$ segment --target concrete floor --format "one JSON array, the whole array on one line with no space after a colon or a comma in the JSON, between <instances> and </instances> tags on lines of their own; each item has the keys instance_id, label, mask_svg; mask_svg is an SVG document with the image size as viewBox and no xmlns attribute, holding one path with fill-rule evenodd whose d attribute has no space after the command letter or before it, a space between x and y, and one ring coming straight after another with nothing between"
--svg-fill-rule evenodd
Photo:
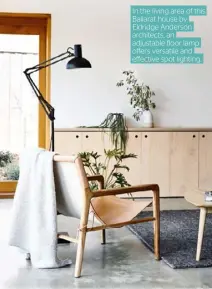
<instances>
[{"instance_id":1,"label":"concrete floor","mask_svg":"<svg viewBox=\"0 0 212 289\"><path fill-rule=\"evenodd\" d=\"M32 268L29 261L25 260L23 255L14 248L7 246L7 238L10 219L10 211L12 204L12 200L0 200L0 289L21 288L37 289L76 288L176 288L212 288L212 268L180 270L174 270L169 267L162 261L155 261L152 253L144 247L140 241L125 228L109 230L107 232L107 244L103 246L100 243L100 232L93 232L88 235L84 259L83 270L83 276L78 279L74 279L74 267L76 251L76 245L59 245L59 256L64 258L70 256L73 261L73 265L67 268L47 270L48 269L38 270ZM72 220L59 215L59 227L60 231L68 231L70 235L75 236L77 223ZM183 200L179 199L173 200L161 200L161 209L170 208L188 208L188 204Z\"/></svg>"}]
</instances>

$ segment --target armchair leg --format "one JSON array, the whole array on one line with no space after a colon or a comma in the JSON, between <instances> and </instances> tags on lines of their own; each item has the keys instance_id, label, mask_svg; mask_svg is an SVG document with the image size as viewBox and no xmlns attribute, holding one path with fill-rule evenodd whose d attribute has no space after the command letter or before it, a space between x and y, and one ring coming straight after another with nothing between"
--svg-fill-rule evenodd
<instances>
[{"instance_id":1,"label":"armchair leg","mask_svg":"<svg viewBox=\"0 0 212 289\"><path fill-rule=\"evenodd\" d=\"M154 230L154 250L155 258L156 260L160 260L160 203L159 194L156 192L154 192L153 201L153 216L157 219L153 222Z\"/></svg>"},{"instance_id":2,"label":"armchair leg","mask_svg":"<svg viewBox=\"0 0 212 289\"><path fill-rule=\"evenodd\" d=\"M82 230L84 231L80 231L79 236L79 241L77 251L77 255L75 269L75 277L78 278L81 276L82 265L83 259L84 251L86 236L86 230Z\"/></svg>"},{"instance_id":3,"label":"armchair leg","mask_svg":"<svg viewBox=\"0 0 212 289\"><path fill-rule=\"evenodd\" d=\"M78 243L77 254L75 268L75 277L78 278L81 276L82 265L84 252L85 243L86 239L87 227L89 211L90 204L90 200L88 197L85 201L84 207L84 211L83 211L80 223L80 227Z\"/></svg>"},{"instance_id":4,"label":"armchair leg","mask_svg":"<svg viewBox=\"0 0 212 289\"><path fill-rule=\"evenodd\" d=\"M104 228L101 232L102 242L101 244L103 245L106 244L106 231Z\"/></svg>"}]
</instances>

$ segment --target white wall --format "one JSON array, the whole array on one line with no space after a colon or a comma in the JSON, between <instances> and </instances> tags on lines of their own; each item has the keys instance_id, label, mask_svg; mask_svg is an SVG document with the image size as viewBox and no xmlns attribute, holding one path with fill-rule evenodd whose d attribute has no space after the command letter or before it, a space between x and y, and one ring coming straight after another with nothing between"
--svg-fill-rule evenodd
<instances>
[{"instance_id":1,"label":"white wall","mask_svg":"<svg viewBox=\"0 0 212 289\"><path fill-rule=\"evenodd\" d=\"M125 91L116 87L116 82L120 79L122 69L136 69L138 75L155 90L156 94L155 100L158 106L154 113L157 126L208 127L212 125L212 27L211 23L212 17L212 4L210 0L162 0L159 4L157 0L63 0L59 1L53 0L38 0L34 1L20 0L0 0L0 12L19 12L52 13L52 55L56 55L64 51L69 46L79 43L83 45L83 55L92 62L93 68L89 70L69 71L65 70L65 62L52 67L52 102L56 109L56 127L71 127L81 125L98 125L109 112L123 112L129 119L130 126L140 125L131 118L132 112ZM130 8L131 4L140 5L208 5L208 16L194 17L195 25L195 31L194 36L201 36L203 43L203 51L205 55L205 63L201 65L187 65L181 64L155 65L130 65Z\"/></svg>"}]
</instances>

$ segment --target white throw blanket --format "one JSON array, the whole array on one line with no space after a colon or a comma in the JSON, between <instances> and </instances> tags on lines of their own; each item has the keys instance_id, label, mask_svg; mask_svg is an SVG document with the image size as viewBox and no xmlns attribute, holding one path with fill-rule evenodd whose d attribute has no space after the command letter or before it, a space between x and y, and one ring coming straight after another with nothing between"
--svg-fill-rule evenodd
<instances>
[{"instance_id":1,"label":"white throw blanket","mask_svg":"<svg viewBox=\"0 0 212 289\"><path fill-rule=\"evenodd\" d=\"M12 213L13 214L12 219L9 245L18 247L26 252L30 254L32 265L36 268L56 268L65 266L72 263L70 260L59 260L57 257L57 217L56 198L53 168L53 158L55 153L47 151L43 149L32 149L30 150L25 150L20 157L20 175L15 195Z\"/></svg>"}]
</instances>

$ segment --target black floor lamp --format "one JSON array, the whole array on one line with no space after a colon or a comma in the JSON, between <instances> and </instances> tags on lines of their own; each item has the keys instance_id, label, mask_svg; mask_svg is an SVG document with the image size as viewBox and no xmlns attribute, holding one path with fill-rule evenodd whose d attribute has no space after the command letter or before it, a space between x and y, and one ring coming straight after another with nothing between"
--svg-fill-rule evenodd
<instances>
[{"instance_id":1,"label":"black floor lamp","mask_svg":"<svg viewBox=\"0 0 212 289\"><path fill-rule=\"evenodd\" d=\"M24 73L32 88L39 101L43 108L46 114L51 122L51 134L50 147L51 151L54 151L55 147L54 136L54 128L55 112L55 108L49 103L46 100L43 96L41 92L31 77L31 73L32 74L40 70L50 66L66 59L71 58L67 64L66 67L67 69L86 68L91 68L91 65L89 61L82 57L82 50L81 45L74 45L74 49L70 47L67 50L67 51L57 56L43 62L32 67L28 68L24 71ZM59 242L57 243L69 243L69 242L61 239L57 241ZM66 234L68 235L69 234L65 232L62 234Z\"/></svg>"},{"instance_id":2,"label":"black floor lamp","mask_svg":"<svg viewBox=\"0 0 212 289\"><path fill-rule=\"evenodd\" d=\"M55 147L54 138L54 128L55 112L55 108L51 106L51 104L46 101L41 92L31 77L31 73L32 74L40 70L45 68L62 61L66 59L71 58L67 64L65 69L87 68L91 68L91 65L89 61L82 57L82 50L81 45L74 45L74 48L70 47L67 50L67 51L57 56L43 62L32 67L28 68L24 71L24 73L32 88L34 92L42 106L46 114L51 122L51 141L50 145L51 151L54 151Z\"/></svg>"}]
</instances>

